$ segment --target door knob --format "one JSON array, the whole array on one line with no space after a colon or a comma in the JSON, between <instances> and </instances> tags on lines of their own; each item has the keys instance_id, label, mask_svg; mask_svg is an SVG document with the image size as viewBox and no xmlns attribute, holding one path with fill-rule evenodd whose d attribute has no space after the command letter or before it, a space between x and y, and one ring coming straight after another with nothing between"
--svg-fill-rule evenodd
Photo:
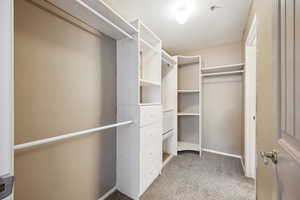
<instances>
[{"instance_id":1,"label":"door knob","mask_svg":"<svg viewBox=\"0 0 300 200\"><path fill-rule=\"evenodd\" d=\"M259 153L262 159L263 159L264 165L268 165L270 160L275 164L279 163L278 162L278 151L274 150L270 152L261 152Z\"/></svg>"}]
</instances>

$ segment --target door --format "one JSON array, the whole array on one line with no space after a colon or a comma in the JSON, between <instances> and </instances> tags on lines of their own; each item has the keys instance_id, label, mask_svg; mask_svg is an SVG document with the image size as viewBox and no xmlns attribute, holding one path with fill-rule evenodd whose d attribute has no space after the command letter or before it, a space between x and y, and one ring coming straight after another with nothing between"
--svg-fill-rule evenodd
<instances>
[{"instance_id":1,"label":"door","mask_svg":"<svg viewBox=\"0 0 300 200\"><path fill-rule=\"evenodd\" d=\"M244 111L245 117L245 123L244 128L245 132L244 143L244 148L245 176L255 179L256 177L256 143L255 145L256 137L256 39L257 35L256 28L256 17L254 17L249 33L247 37L245 48L245 70L244 77L245 89L244 87L245 95Z\"/></svg>"},{"instance_id":2,"label":"door","mask_svg":"<svg viewBox=\"0 0 300 200\"><path fill-rule=\"evenodd\" d=\"M12 85L13 79L13 63L12 54L13 50L12 46L13 20L12 13L13 7L13 1L9 0L5 0L0 2L0 24L1 28L0 35L0 97L0 199L12 200L12 196L8 194L11 192L11 184L13 172L13 109L13 97L12 99L13 93Z\"/></svg>"},{"instance_id":3,"label":"door","mask_svg":"<svg viewBox=\"0 0 300 200\"><path fill-rule=\"evenodd\" d=\"M274 85L277 92L274 98L277 103L277 115L275 111L272 115L277 116L273 119L278 125L273 134L277 134L276 140L273 146L276 150L272 152L262 152L261 155L265 162L266 168L272 171L272 177L268 177L273 180L273 200L300 200L300 1L296 0L278 0L274 2L274 36L274 65L276 69L276 75L274 75Z\"/></svg>"}]
</instances>

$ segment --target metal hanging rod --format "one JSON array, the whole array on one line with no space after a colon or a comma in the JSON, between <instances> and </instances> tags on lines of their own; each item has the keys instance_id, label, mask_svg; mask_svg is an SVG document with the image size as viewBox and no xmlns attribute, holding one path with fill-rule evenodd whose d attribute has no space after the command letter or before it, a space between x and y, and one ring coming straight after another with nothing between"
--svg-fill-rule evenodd
<instances>
[{"instance_id":1,"label":"metal hanging rod","mask_svg":"<svg viewBox=\"0 0 300 200\"><path fill-rule=\"evenodd\" d=\"M244 72L244 70L239 70L235 71L225 72L211 73L207 73L201 75L204 77L213 76L226 75L235 74L239 74Z\"/></svg>"},{"instance_id":2,"label":"metal hanging rod","mask_svg":"<svg viewBox=\"0 0 300 200\"><path fill-rule=\"evenodd\" d=\"M22 144L19 144L14 146L14 150L19 150L28 148L40 145L45 144L51 143L67 139L75 137L89 134L100 131L116 127L127 125L133 123L133 121L123 121L125 122L121 122L114 124L104 126L91 129L70 133L59 136L43 139L35 141Z\"/></svg>"}]
</instances>

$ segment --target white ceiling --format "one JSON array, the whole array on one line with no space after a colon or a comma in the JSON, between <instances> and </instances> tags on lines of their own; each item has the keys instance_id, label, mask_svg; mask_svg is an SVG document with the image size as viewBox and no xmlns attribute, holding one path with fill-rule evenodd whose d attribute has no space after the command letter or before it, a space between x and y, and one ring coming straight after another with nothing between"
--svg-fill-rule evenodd
<instances>
[{"instance_id":1,"label":"white ceiling","mask_svg":"<svg viewBox=\"0 0 300 200\"><path fill-rule=\"evenodd\" d=\"M174 14L174 6L179 0L106 0L104 1L129 21L139 18L162 39L163 44L163 48L173 55L176 54L192 52L201 49L239 41L241 40L242 35L247 19L251 0L189 0L193 6L194 10L186 23L182 25L177 23ZM212 12L210 8L213 5L223 7Z\"/></svg>"}]
</instances>

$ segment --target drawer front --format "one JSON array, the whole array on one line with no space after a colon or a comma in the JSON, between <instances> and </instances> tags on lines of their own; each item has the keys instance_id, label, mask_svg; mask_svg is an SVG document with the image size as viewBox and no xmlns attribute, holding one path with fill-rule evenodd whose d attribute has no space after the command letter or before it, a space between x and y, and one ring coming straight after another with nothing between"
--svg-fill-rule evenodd
<instances>
[{"instance_id":1,"label":"drawer front","mask_svg":"<svg viewBox=\"0 0 300 200\"><path fill-rule=\"evenodd\" d=\"M142 193L145 191L154 180L160 172L162 163L162 122L160 122L141 128L140 127L141 141L141 189Z\"/></svg>"},{"instance_id":2,"label":"drawer front","mask_svg":"<svg viewBox=\"0 0 300 200\"><path fill-rule=\"evenodd\" d=\"M164 112L163 117L163 133L165 133L169 131L174 129L174 111L167 111L169 112Z\"/></svg>"},{"instance_id":3,"label":"drawer front","mask_svg":"<svg viewBox=\"0 0 300 200\"><path fill-rule=\"evenodd\" d=\"M141 106L140 109L140 127L143 127L151 124L155 122L163 120L162 119L162 107L159 105L155 105L157 106Z\"/></svg>"}]
</instances>

